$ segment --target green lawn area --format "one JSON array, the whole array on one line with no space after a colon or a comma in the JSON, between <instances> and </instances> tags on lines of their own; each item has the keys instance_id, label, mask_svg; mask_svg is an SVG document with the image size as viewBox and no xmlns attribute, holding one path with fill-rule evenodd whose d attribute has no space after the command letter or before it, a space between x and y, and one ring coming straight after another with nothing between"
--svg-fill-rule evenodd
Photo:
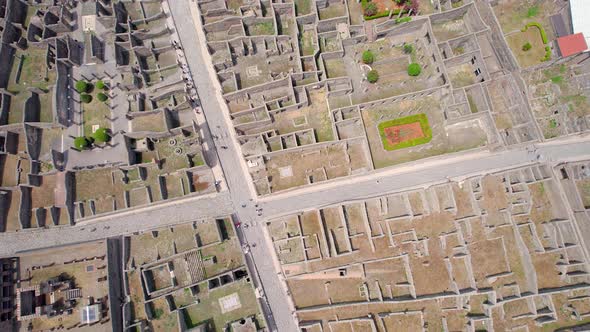
<instances>
[{"instance_id":1,"label":"green lawn area","mask_svg":"<svg viewBox=\"0 0 590 332\"><path fill-rule=\"evenodd\" d=\"M423 113L382 122L378 126L379 133L381 138L384 149L388 151L396 150L416 146L430 142L432 138L432 130L429 125L427 116ZM400 142L400 143L392 145L387 139L384 130L390 127L414 123L419 121L424 136L422 137Z\"/></svg>"}]
</instances>

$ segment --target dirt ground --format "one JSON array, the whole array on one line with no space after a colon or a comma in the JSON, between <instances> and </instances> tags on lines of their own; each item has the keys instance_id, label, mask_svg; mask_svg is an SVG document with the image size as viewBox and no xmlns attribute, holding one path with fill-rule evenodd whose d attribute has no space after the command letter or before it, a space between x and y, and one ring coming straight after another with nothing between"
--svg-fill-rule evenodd
<instances>
[{"instance_id":1,"label":"dirt ground","mask_svg":"<svg viewBox=\"0 0 590 332\"><path fill-rule=\"evenodd\" d=\"M393 145L406 141L418 138L425 137L419 122L415 122L413 123L407 124L390 127L384 128L384 132L386 136L389 143Z\"/></svg>"}]
</instances>

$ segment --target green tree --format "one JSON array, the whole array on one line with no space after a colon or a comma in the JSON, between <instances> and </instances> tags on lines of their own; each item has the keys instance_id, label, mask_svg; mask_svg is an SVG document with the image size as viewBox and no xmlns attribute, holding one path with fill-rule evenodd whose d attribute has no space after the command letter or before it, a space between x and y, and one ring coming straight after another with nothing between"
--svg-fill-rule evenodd
<instances>
[{"instance_id":1,"label":"green tree","mask_svg":"<svg viewBox=\"0 0 590 332\"><path fill-rule=\"evenodd\" d=\"M376 4L371 2L367 4L364 9L364 15L367 16L373 16L377 14L378 13L378 9Z\"/></svg>"},{"instance_id":2,"label":"green tree","mask_svg":"<svg viewBox=\"0 0 590 332\"><path fill-rule=\"evenodd\" d=\"M526 52L527 51L529 51L532 47L532 46L530 42L526 42L522 47L522 50Z\"/></svg>"},{"instance_id":3,"label":"green tree","mask_svg":"<svg viewBox=\"0 0 590 332\"><path fill-rule=\"evenodd\" d=\"M374 83L378 81L379 77L379 75L377 71L373 69L374 70L370 70L367 74L367 79L370 83Z\"/></svg>"},{"instance_id":4,"label":"green tree","mask_svg":"<svg viewBox=\"0 0 590 332\"><path fill-rule=\"evenodd\" d=\"M86 93L89 89L89 84L83 81L77 81L75 84L75 89L76 89L78 93Z\"/></svg>"},{"instance_id":5,"label":"green tree","mask_svg":"<svg viewBox=\"0 0 590 332\"><path fill-rule=\"evenodd\" d=\"M93 98L92 97L91 95L85 93L81 95L80 98L82 102L87 104L91 102Z\"/></svg>"},{"instance_id":6,"label":"green tree","mask_svg":"<svg viewBox=\"0 0 590 332\"><path fill-rule=\"evenodd\" d=\"M108 131L106 128L100 127L92 134L93 139L97 142L101 143L108 142L110 139L110 134L109 136Z\"/></svg>"},{"instance_id":7,"label":"green tree","mask_svg":"<svg viewBox=\"0 0 590 332\"><path fill-rule=\"evenodd\" d=\"M368 64L372 64L374 61L374 54L369 50L365 50L362 55L362 59L363 63Z\"/></svg>"},{"instance_id":8,"label":"green tree","mask_svg":"<svg viewBox=\"0 0 590 332\"><path fill-rule=\"evenodd\" d=\"M412 63L408 66L407 71L410 76L418 76L421 72L422 68L421 67L418 63Z\"/></svg>"},{"instance_id":9,"label":"green tree","mask_svg":"<svg viewBox=\"0 0 590 332\"><path fill-rule=\"evenodd\" d=\"M82 137L76 137L74 140L74 145L77 150L83 150L89 147L91 143L89 139L85 137L81 136Z\"/></svg>"},{"instance_id":10,"label":"green tree","mask_svg":"<svg viewBox=\"0 0 590 332\"><path fill-rule=\"evenodd\" d=\"M105 94L101 92L97 94L97 98L99 101L104 102L108 100L108 96Z\"/></svg>"}]
</instances>

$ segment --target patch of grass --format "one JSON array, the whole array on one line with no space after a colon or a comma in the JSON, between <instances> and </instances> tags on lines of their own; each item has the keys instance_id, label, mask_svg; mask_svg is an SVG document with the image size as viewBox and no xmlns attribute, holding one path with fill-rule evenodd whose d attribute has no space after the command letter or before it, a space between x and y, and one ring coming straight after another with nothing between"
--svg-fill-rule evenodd
<instances>
[{"instance_id":1,"label":"patch of grass","mask_svg":"<svg viewBox=\"0 0 590 332\"><path fill-rule=\"evenodd\" d=\"M461 55L461 54L465 53L465 51L463 47L459 46L460 47L457 47L453 49L453 53L457 55Z\"/></svg>"},{"instance_id":2,"label":"patch of grass","mask_svg":"<svg viewBox=\"0 0 590 332\"><path fill-rule=\"evenodd\" d=\"M390 151L411 147L427 143L431 141L432 137L432 129L430 128L426 114L422 113L418 114L396 119L381 122L378 126L379 133L385 150ZM424 136L419 138L404 141L394 145L390 144L384 131L386 128L414 123L419 121Z\"/></svg>"},{"instance_id":3,"label":"patch of grass","mask_svg":"<svg viewBox=\"0 0 590 332\"><path fill-rule=\"evenodd\" d=\"M251 35L273 35L275 32L274 26L272 22L261 22L255 24L249 29Z\"/></svg>"},{"instance_id":4,"label":"patch of grass","mask_svg":"<svg viewBox=\"0 0 590 332\"><path fill-rule=\"evenodd\" d=\"M477 105L476 104L471 95L468 95L468 101L470 109L472 113L477 113L478 111Z\"/></svg>"},{"instance_id":5,"label":"patch of grass","mask_svg":"<svg viewBox=\"0 0 590 332\"><path fill-rule=\"evenodd\" d=\"M558 76L554 76L550 78L552 82L558 84L563 82L563 77L560 75L556 75Z\"/></svg>"},{"instance_id":6,"label":"patch of grass","mask_svg":"<svg viewBox=\"0 0 590 332\"><path fill-rule=\"evenodd\" d=\"M536 5L529 8L528 8L526 16L529 18L531 18L537 16L539 12L539 6L536 6Z\"/></svg>"},{"instance_id":7,"label":"patch of grass","mask_svg":"<svg viewBox=\"0 0 590 332\"><path fill-rule=\"evenodd\" d=\"M413 17L408 16L404 17L396 18L395 23L397 24L409 22L413 19L411 18Z\"/></svg>"},{"instance_id":8,"label":"patch of grass","mask_svg":"<svg viewBox=\"0 0 590 332\"><path fill-rule=\"evenodd\" d=\"M451 3L452 7L453 8L457 8L463 6L463 0L458 0L460 1L454 1Z\"/></svg>"},{"instance_id":9,"label":"patch of grass","mask_svg":"<svg viewBox=\"0 0 590 332\"><path fill-rule=\"evenodd\" d=\"M559 68L559 72L562 74L564 74L567 70L567 68L565 64L561 64Z\"/></svg>"},{"instance_id":10,"label":"patch of grass","mask_svg":"<svg viewBox=\"0 0 590 332\"><path fill-rule=\"evenodd\" d=\"M156 320L161 318L162 317L164 312L163 311L161 308L156 308L153 313L154 315L154 319L156 319Z\"/></svg>"},{"instance_id":11,"label":"patch of grass","mask_svg":"<svg viewBox=\"0 0 590 332\"><path fill-rule=\"evenodd\" d=\"M557 126L557 121L555 119L551 119L549 123L549 127L552 128L556 128Z\"/></svg>"},{"instance_id":12,"label":"patch of grass","mask_svg":"<svg viewBox=\"0 0 590 332\"><path fill-rule=\"evenodd\" d=\"M311 4L311 0L296 0L295 3L295 8L297 15L306 15L311 13L312 9Z\"/></svg>"},{"instance_id":13,"label":"patch of grass","mask_svg":"<svg viewBox=\"0 0 590 332\"><path fill-rule=\"evenodd\" d=\"M315 51L315 47L313 42L313 38L314 36L313 31L309 30L303 32L302 36L300 37L301 41L302 54L305 56L313 55Z\"/></svg>"}]
</instances>

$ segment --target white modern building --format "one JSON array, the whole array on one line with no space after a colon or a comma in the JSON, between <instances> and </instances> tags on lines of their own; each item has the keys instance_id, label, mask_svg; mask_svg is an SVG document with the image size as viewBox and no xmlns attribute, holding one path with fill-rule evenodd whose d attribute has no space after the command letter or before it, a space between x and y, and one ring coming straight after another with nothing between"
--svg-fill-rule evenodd
<instances>
[{"instance_id":1,"label":"white modern building","mask_svg":"<svg viewBox=\"0 0 590 332\"><path fill-rule=\"evenodd\" d=\"M570 5L572 22L573 32L574 34L579 33L583 33L587 44L590 45L590 19L587 18L590 12L590 0L570 0Z\"/></svg>"}]
</instances>

